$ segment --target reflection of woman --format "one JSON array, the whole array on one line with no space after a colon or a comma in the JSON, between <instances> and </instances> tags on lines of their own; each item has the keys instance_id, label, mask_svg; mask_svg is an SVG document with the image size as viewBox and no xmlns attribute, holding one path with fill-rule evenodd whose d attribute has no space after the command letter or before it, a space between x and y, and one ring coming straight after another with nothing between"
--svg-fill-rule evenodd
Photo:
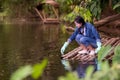
<instances>
[{"instance_id":1,"label":"reflection of woman","mask_svg":"<svg viewBox=\"0 0 120 80\"><path fill-rule=\"evenodd\" d=\"M77 16L75 19L74 24L75 22L76 27L74 32L68 39L64 44L61 49L61 53L63 54L66 48L69 44L70 43L74 40L76 40L77 43L81 46L82 50L78 52L79 54L84 53L89 53L90 55L94 55L101 47L101 40L99 34L95 28L91 23L85 22L83 18L81 16ZM85 71L81 72L84 74Z\"/></svg>"}]
</instances>

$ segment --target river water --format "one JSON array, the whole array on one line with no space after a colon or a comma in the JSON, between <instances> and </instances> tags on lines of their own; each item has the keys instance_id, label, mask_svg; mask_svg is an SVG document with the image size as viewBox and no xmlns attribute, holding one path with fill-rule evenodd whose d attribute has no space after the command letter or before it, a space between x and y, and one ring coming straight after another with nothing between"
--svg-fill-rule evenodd
<instances>
[{"instance_id":1,"label":"river water","mask_svg":"<svg viewBox=\"0 0 120 80\"><path fill-rule=\"evenodd\" d=\"M65 70L60 60L60 49L62 45L66 40L68 37L68 35L66 35L62 32L60 24L49 24L31 23L26 23L22 24L0 24L0 80L9 80L12 73L17 69L22 66L30 64L32 65L33 64L39 63L45 58L47 58L49 62L48 63L47 67L44 72L40 80L57 80L58 76L64 75L65 74ZM34 80L30 78L26 80Z\"/></svg>"}]
</instances>

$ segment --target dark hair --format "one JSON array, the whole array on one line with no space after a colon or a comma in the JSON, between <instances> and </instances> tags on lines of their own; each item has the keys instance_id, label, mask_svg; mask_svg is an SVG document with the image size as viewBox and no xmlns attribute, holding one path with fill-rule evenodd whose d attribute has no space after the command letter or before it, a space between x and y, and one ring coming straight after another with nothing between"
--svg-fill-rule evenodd
<instances>
[{"instance_id":1,"label":"dark hair","mask_svg":"<svg viewBox=\"0 0 120 80\"><path fill-rule=\"evenodd\" d=\"M74 21L76 21L78 23L82 23L83 26L85 23L84 19L80 16L77 16Z\"/></svg>"}]
</instances>

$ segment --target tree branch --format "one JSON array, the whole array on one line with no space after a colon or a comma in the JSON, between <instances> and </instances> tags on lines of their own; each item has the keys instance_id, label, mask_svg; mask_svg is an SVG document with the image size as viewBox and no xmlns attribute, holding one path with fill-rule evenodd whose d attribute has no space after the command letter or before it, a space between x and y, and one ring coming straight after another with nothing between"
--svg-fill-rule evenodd
<instances>
[{"instance_id":1,"label":"tree branch","mask_svg":"<svg viewBox=\"0 0 120 80\"><path fill-rule=\"evenodd\" d=\"M97 28L98 27L105 25L107 23L120 19L120 13L117 14L112 16L110 16L96 22L94 22L94 24Z\"/></svg>"}]
</instances>

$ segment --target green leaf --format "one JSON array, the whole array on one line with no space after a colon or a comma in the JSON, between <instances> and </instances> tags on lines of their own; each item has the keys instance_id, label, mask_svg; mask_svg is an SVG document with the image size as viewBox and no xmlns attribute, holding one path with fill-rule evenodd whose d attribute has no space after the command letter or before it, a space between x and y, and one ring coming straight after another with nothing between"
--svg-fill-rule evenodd
<instances>
[{"instance_id":1,"label":"green leaf","mask_svg":"<svg viewBox=\"0 0 120 80\"><path fill-rule=\"evenodd\" d=\"M61 25L61 29L64 34L65 34L66 30L66 26L65 25Z\"/></svg>"},{"instance_id":2,"label":"green leaf","mask_svg":"<svg viewBox=\"0 0 120 80\"><path fill-rule=\"evenodd\" d=\"M98 61L101 62L107 55L112 49L113 48L109 45L107 46L102 46L101 50L98 52Z\"/></svg>"},{"instance_id":3,"label":"green leaf","mask_svg":"<svg viewBox=\"0 0 120 80\"><path fill-rule=\"evenodd\" d=\"M120 55L120 46L116 46L114 53L115 51L115 55L116 54Z\"/></svg>"},{"instance_id":4,"label":"green leaf","mask_svg":"<svg viewBox=\"0 0 120 80\"><path fill-rule=\"evenodd\" d=\"M102 64L102 70L105 72L109 71L110 68L108 62L106 61L104 62L102 62L101 66Z\"/></svg>"},{"instance_id":5,"label":"green leaf","mask_svg":"<svg viewBox=\"0 0 120 80\"><path fill-rule=\"evenodd\" d=\"M91 77L93 73L94 68L92 67L94 66L90 66L89 68L88 66L86 73L85 80L90 80Z\"/></svg>"},{"instance_id":6,"label":"green leaf","mask_svg":"<svg viewBox=\"0 0 120 80\"><path fill-rule=\"evenodd\" d=\"M119 7L120 7L120 2L117 3L117 4L113 6L113 9L115 9Z\"/></svg>"},{"instance_id":7,"label":"green leaf","mask_svg":"<svg viewBox=\"0 0 120 80\"><path fill-rule=\"evenodd\" d=\"M120 65L120 46L117 46L114 51L113 62L115 63L119 63Z\"/></svg>"},{"instance_id":8,"label":"green leaf","mask_svg":"<svg viewBox=\"0 0 120 80\"><path fill-rule=\"evenodd\" d=\"M41 62L43 63L35 64L33 67L32 77L35 79L39 78L42 74L42 71L43 73L45 66L46 68L47 62L47 60L45 59Z\"/></svg>"},{"instance_id":9,"label":"green leaf","mask_svg":"<svg viewBox=\"0 0 120 80\"><path fill-rule=\"evenodd\" d=\"M12 74L11 79L9 80L22 80L28 76L31 75L32 71L32 66L28 65L26 66L24 66L20 68Z\"/></svg>"},{"instance_id":10,"label":"green leaf","mask_svg":"<svg viewBox=\"0 0 120 80\"><path fill-rule=\"evenodd\" d=\"M93 10L96 6L96 2L92 2L94 3L90 6L90 10L93 11Z\"/></svg>"},{"instance_id":11,"label":"green leaf","mask_svg":"<svg viewBox=\"0 0 120 80\"><path fill-rule=\"evenodd\" d=\"M67 73L68 74L64 77L62 76L61 78L60 76L58 80L79 80L78 76L76 74L72 73Z\"/></svg>"},{"instance_id":12,"label":"green leaf","mask_svg":"<svg viewBox=\"0 0 120 80\"><path fill-rule=\"evenodd\" d=\"M94 13L95 18L97 15L97 11L99 10L95 7L93 11Z\"/></svg>"}]
</instances>

